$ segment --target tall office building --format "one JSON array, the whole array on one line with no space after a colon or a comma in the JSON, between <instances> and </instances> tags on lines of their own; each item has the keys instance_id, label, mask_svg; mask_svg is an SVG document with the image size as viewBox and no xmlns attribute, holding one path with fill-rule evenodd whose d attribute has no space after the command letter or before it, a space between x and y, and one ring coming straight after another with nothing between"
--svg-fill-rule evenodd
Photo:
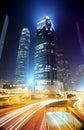
<instances>
[{"instance_id":1,"label":"tall office building","mask_svg":"<svg viewBox=\"0 0 84 130\"><path fill-rule=\"evenodd\" d=\"M37 22L37 26L35 39L34 54L34 74L35 90L54 89L50 87L54 87L53 86L56 81L56 77L57 79L56 74L56 36L55 31L53 27L52 23L49 17L47 16Z\"/></svg>"},{"instance_id":2,"label":"tall office building","mask_svg":"<svg viewBox=\"0 0 84 130\"><path fill-rule=\"evenodd\" d=\"M71 90L72 88L71 81L71 77L69 65L68 61L66 60L65 59L63 50L57 50L57 80L63 83L63 86L64 90Z\"/></svg>"},{"instance_id":3,"label":"tall office building","mask_svg":"<svg viewBox=\"0 0 84 130\"><path fill-rule=\"evenodd\" d=\"M21 35L19 43L18 53L17 58L16 70L15 79L15 83L19 85L23 85L26 84L28 74L29 60L29 54L30 40L30 30L29 32L28 28L23 28L21 32Z\"/></svg>"},{"instance_id":4,"label":"tall office building","mask_svg":"<svg viewBox=\"0 0 84 130\"><path fill-rule=\"evenodd\" d=\"M2 30L0 38L0 59L1 59L3 48L5 40L7 30L8 24L8 15L6 15L5 18Z\"/></svg>"}]
</instances>

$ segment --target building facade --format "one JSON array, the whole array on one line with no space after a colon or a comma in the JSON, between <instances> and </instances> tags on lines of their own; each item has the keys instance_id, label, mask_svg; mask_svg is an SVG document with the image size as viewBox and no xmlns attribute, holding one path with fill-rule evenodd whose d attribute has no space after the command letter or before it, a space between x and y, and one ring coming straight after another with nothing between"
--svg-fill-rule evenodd
<instances>
[{"instance_id":1,"label":"building facade","mask_svg":"<svg viewBox=\"0 0 84 130\"><path fill-rule=\"evenodd\" d=\"M9 20L8 19L8 15L6 15L5 18L2 30L0 38L0 60L1 58L3 49L5 40L6 35L8 26Z\"/></svg>"},{"instance_id":2,"label":"building facade","mask_svg":"<svg viewBox=\"0 0 84 130\"><path fill-rule=\"evenodd\" d=\"M30 32L28 28L23 28L21 32L21 37L20 38L18 51L17 58L16 70L15 79L15 83L19 85L23 85L26 84L27 79L28 75L29 61L29 54L30 40Z\"/></svg>"},{"instance_id":3,"label":"building facade","mask_svg":"<svg viewBox=\"0 0 84 130\"><path fill-rule=\"evenodd\" d=\"M34 52L34 78L35 86L35 90L40 90L49 89L47 88L53 89L51 88L55 83L57 78L56 73L56 36L55 31L53 27L52 23L49 17L47 16L37 22L37 26L35 39Z\"/></svg>"},{"instance_id":4,"label":"building facade","mask_svg":"<svg viewBox=\"0 0 84 130\"><path fill-rule=\"evenodd\" d=\"M71 78L70 70L69 66L69 62L65 59L63 50L61 49L62 50L57 50L57 80L63 83L63 87L65 91L70 90L72 89Z\"/></svg>"},{"instance_id":5,"label":"building facade","mask_svg":"<svg viewBox=\"0 0 84 130\"><path fill-rule=\"evenodd\" d=\"M77 69L76 82L76 90L84 91L84 64L82 64L78 66Z\"/></svg>"}]
</instances>

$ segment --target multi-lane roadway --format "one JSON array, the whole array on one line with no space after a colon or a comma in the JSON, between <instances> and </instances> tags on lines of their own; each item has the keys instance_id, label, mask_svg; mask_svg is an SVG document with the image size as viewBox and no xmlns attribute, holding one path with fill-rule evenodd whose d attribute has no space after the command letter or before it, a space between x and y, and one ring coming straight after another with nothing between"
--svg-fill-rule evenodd
<instances>
[{"instance_id":1,"label":"multi-lane roadway","mask_svg":"<svg viewBox=\"0 0 84 130\"><path fill-rule=\"evenodd\" d=\"M3 116L1 116L0 121L0 130L46 130L47 127L47 130L63 130L61 129L66 130L80 130L80 127L81 129L83 125L73 116L67 112L46 112L45 106L54 102L58 102L57 100L49 100L47 101L42 101L35 103L29 105L18 109L13 111L14 112L10 112L10 113ZM63 102L65 101L63 100L62 100ZM58 101L60 102L61 100Z\"/></svg>"},{"instance_id":2,"label":"multi-lane roadway","mask_svg":"<svg viewBox=\"0 0 84 130\"><path fill-rule=\"evenodd\" d=\"M41 113L41 109L45 106L50 103L55 102L54 100L49 100L51 101L43 101L29 105L14 111L6 115L1 117L0 120L0 129L5 130L19 130L23 128L26 123L27 126L27 122L35 115L35 117L37 113L37 116L40 110L40 112L39 116L43 111ZM33 123L32 125L34 125ZM28 130L28 128L26 129Z\"/></svg>"}]
</instances>

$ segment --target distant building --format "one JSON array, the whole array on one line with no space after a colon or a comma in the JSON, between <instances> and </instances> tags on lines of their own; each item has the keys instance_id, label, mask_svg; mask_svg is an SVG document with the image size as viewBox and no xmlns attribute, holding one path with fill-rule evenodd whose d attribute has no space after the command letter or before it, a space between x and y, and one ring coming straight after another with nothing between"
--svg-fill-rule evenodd
<instances>
[{"instance_id":1,"label":"distant building","mask_svg":"<svg viewBox=\"0 0 84 130\"><path fill-rule=\"evenodd\" d=\"M0 60L1 58L3 49L5 40L7 30L8 24L8 15L6 15L5 18L2 30L0 38Z\"/></svg>"},{"instance_id":2,"label":"distant building","mask_svg":"<svg viewBox=\"0 0 84 130\"><path fill-rule=\"evenodd\" d=\"M6 84L10 84L10 82L6 80L0 79L0 88L4 88L2 87Z\"/></svg>"},{"instance_id":3,"label":"distant building","mask_svg":"<svg viewBox=\"0 0 84 130\"><path fill-rule=\"evenodd\" d=\"M50 89L48 88L52 89L54 88L52 88L55 83L57 79L57 75L56 62L56 36L55 31L53 27L53 25L49 17L47 16L42 19L41 19L37 22L37 26L35 39L34 54L34 78L35 86L35 90L39 90Z\"/></svg>"},{"instance_id":4,"label":"distant building","mask_svg":"<svg viewBox=\"0 0 84 130\"><path fill-rule=\"evenodd\" d=\"M57 50L57 80L63 83L64 90L71 90L72 88L71 81L71 77L69 65L68 61L66 60L65 59L63 50Z\"/></svg>"},{"instance_id":5,"label":"distant building","mask_svg":"<svg viewBox=\"0 0 84 130\"><path fill-rule=\"evenodd\" d=\"M21 37L20 38L18 52L17 59L16 70L15 79L15 83L19 85L23 85L26 84L28 74L29 62L29 54L30 40L30 30L29 32L28 28L23 28L21 32Z\"/></svg>"},{"instance_id":6,"label":"distant building","mask_svg":"<svg viewBox=\"0 0 84 130\"><path fill-rule=\"evenodd\" d=\"M84 90L84 64L82 64L78 66L77 71L76 86L76 89L79 90Z\"/></svg>"}]
</instances>

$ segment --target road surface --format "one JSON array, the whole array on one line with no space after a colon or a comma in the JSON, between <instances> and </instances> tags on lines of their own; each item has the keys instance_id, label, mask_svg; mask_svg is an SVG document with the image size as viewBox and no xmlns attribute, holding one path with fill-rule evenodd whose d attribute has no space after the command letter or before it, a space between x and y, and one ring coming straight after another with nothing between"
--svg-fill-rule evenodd
<instances>
[{"instance_id":1,"label":"road surface","mask_svg":"<svg viewBox=\"0 0 84 130\"><path fill-rule=\"evenodd\" d=\"M0 130L22 130L20 129L24 128L24 130L31 130L27 128L30 126L27 126L28 122L29 120L30 122L31 118L33 118L33 122L36 122L37 116L40 116L40 119L38 118L40 120L42 118L43 114L43 110L44 106L53 102L55 102L55 100L51 100L47 101L43 101L29 105L14 111L6 115L1 117L0 120ZM38 120L38 122L39 124L37 125L41 125L39 122ZM31 125L34 126L34 123Z\"/></svg>"},{"instance_id":2,"label":"road surface","mask_svg":"<svg viewBox=\"0 0 84 130\"><path fill-rule=\"evenodd\" d=\"M48 130L81 130L81 129L83 126L76 118L69 113L67 112L47 112L46 115L47 129Z\"/></svg>"}]
</instances>

